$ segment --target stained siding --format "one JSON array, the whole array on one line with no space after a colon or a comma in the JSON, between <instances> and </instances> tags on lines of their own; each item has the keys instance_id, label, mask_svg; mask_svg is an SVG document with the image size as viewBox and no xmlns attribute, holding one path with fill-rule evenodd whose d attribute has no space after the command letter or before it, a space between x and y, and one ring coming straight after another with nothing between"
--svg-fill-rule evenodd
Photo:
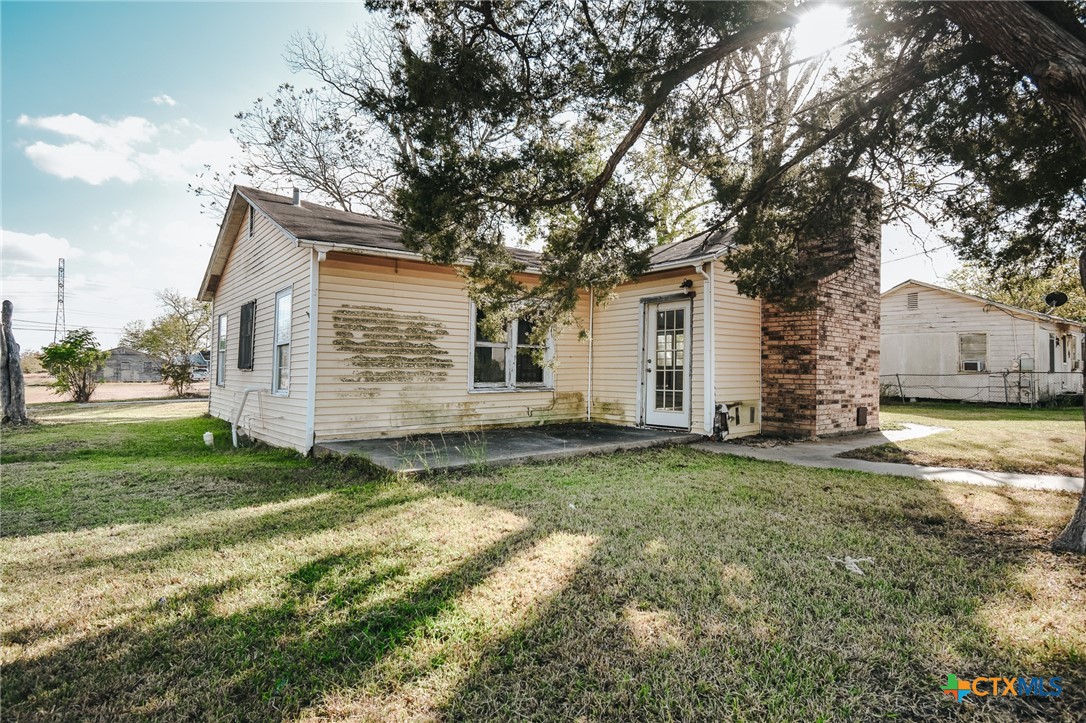
<instances>
[{"instance_id":1,"label":"stained siding","mask_svg":"<svg viewBox=\"0 0 1086 723\"><path fill-rule=\"evenodd\" d=\"M735 286L735 276L724 268L723 263L717 262L714 270L715 298L714 324L716 402L730 405L743 404L741 424L730 426L730 437L738 437L756 434L761 430L761 301L740 295ZM755 409L754 422L750 422L749 411L750 405Z\"/></svg>"},{"instance_id":2,"label":"stained siding","mask_svg":"<svg viewBox=\"0 0 1086 723\"><path fill-rule=\"evenodd\" d=\"M463 280L453 269L418 262L332 253L321 265L319 294L318 371L315 427L317 440L374 437L486 427L583 420L586 412L587 344L579 340L577 327L566 328L555 340L554 391L469 391L470 303ZM354 313L387 317L389 329L400 328L407 344L434 346L418 352L416 365L398 373L394 368L361 368L352 363L353 354L344 346L336 346L337 332L354 341L364 339L365 329L346 329ZM377 343L393 343L387 329L375 329ZM579 315L587 317L586 299Z\"/></svg>"},{"instance_id":3,"label":"stained siding","mask_svg":"<svg viewBox=\"0 0 1086 723\"><path fill-rule=\"evenodd\" d=\"M958 335L964 333L984 333L988 335L988 370L994 372L1014 368L1021 354L1035 355L1035 321L1012 316L995 307L986 312L982 303L924 287L907 285L881 298L881 374L959 374ZM909 309L907 303L908 293L917 293L917 309ZM1048 369L1039 365L1038 369Z\"/></svg>"},{"instance_id":4,"label":"stained siding","mask_svg":"<svg viewBox=\"0 0 1086 723\"><path fill-rule=\"evenodd\" d=\"M305 413L308 354L308 282L310 250L298 247L271 222L258 212L255 219L254 235L250 239L248 215L241 225L214 297L213 308L213 329L217 329L217 316L226 313L228 318L225 386L217 386L217 364L211 363L211 415L233 422L245 388L256 387L262 391L248 395L240 424L252 437L271 444L306 451ZM291 368L288 395L280 396L271 394L273 359L275 294L287 286L292 286ZM253 370L249 371L237 369L241 305L256 300Z\"/></svg>"},{"instance_id":5,"label":"stained siding","mask_svg":"<svg viewBox=\"0 0 1086 723\"><path fill-rule=\"evenodd\" d=\"M1052 322L1015 316L995 307L985 311L984 303L926 287L907 285L881 297L881 373L885 382L893 375L891 392L907 397L952 399L981 402L1029 402L1031 398L1042 400L1061 393L1082 391L1081 375L1074 373L1074 360L1063 361L1062 345L1056 351L1055 375L1049 375L1049 334L1070 334L1076 347L1081 349L1082 334L1080 328L1061 328ZM987 373L960 372L958 338L960 333L985 333L988 337ZM1033 357L1037 376L1015 374L1019 361L1025 355ZM910 309L907 302L909 293L917 293L916 309Z\"/></svg>"},{"instance_id":6,"label":"stained siding","mask_svg":"<svg viewBox=\"0 0 1086 723\"><path fill-rule=\"evenodd\" d=\"M704 433L703 402L704 398L703 291L702 277L691 269L647 275L636 282L619 286L611 298L595 312L593 340L593 421L632 426L639 424L642 418L638 403L639 374L642 360L641 341L639 334L643 298L676 294L682 291L679 284L685 279L691 279L696 296L693 302L690 388L691 404L691 430Z\"/></svg>"}]
</instances>

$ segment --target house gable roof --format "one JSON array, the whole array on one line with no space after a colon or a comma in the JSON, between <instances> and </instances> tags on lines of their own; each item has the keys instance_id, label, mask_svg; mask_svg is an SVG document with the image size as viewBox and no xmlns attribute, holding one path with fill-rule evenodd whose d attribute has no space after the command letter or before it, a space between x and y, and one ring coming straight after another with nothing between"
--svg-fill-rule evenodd
<instances>
[{"instance_id":1,"label":"house gable roof","mask_svg":"<svg viewBox=\"0 0 1086 723\"><path fill-rule=\"evenodd\" d=\"M395 223L369 215L335 209L305 201L296 206L291 198L249 187L235 186L226 210L199 293L200 300L208 301L213 297L247 210L250 206L267 218L296 244L323 245L378 254L391 254L422 259L423 255L409 248L402 241L403 227ZM732 231L715 231L657 247L650 255L649 271L665 270L717 258L728 250ZM512 257L532 271L538 269L541 254L524 248L509 247Z\"/></svg>"},{"instance_id":2,"label":"house gable roof","mask_svg":"<svg viewBox=\"0 0 1086 723\"><path fill-rule=\"evenodd\" d=\"M882 293L880 298L884 298L901 290L906 287L913 286L940 292L1003 310L1008 313L1019 316L1026 317L1057 324L1067 324L1083 329L1086 325L1082 322L993 301L982 297L920 281L909 279Z\"/></svg>"}]
</instances>

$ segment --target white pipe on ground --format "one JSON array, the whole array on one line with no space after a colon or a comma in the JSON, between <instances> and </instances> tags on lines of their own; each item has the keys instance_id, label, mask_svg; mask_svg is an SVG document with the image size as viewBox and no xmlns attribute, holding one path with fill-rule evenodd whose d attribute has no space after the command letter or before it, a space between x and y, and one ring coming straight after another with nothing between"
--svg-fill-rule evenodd
<instances>
[{"instance_id":1,"label":"white pipe on ground","mask_svg":"<svg viewBox=\"0 0 1086 723\"><path fill-rule=\"evenodd\" d=\"M235 418L231 426L233 447L238 447L238 443L237 430L240 423L243 411L247 400L250 393L255 392L262 392L266 390L261 387L248 387L243 390L242 399Z\"/></svg>"}]
</instances>

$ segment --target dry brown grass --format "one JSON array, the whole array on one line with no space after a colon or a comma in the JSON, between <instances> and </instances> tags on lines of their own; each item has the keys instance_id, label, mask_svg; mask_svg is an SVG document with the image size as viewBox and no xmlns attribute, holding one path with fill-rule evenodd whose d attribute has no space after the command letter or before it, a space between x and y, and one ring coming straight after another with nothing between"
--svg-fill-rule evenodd
<instances>
[{"instance_id":1,"label":"dry brown grass","mask_svg":"<svg viewBox=\"0 0 1086 723\"><path fill-rule=\"evenodd\" d=\"M175 396L167 385L159 383L130 383L104 382L97 385L91 403L99 402L168 399ZM66 395L54 393L48 385L53 379L47 375L31 375L33 379L27 378L26 395L26 404L31 405L43 405L67 402L71 399ZM207 398L209 392L206 381L195 385L191 393Z\"/></svg>"},{"instance_id":2,"label":"dry brown grass","mask_svg":"<svg viewBox=\"0 0 1086 723\"><path fill-rule=\"evenodd\" d=\"M899 427L907 422L943 427L950 430L926 437L870 447L846 453L842 457L930 466L959 467L993 471L1032 474L1052 474L1079 477L1083 475L1084 425L1082 408L1013 408L974 404L921 403L884 406L880 411L880 420L885 428Z\"/></svg>"}]
</instances>

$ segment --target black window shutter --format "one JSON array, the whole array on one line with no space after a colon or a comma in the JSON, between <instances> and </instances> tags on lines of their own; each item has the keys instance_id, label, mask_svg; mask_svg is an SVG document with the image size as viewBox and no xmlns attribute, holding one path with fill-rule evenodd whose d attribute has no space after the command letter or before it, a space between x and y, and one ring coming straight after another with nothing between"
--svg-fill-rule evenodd
<instances>
[{"instance_id":1,"label":"black window shutter","mask_svg":"<svg viewBox=\"0 0 1086 723\"><path fill-rule=\"evenodd\" d=\"M238 360L237 368L245 370L252 370L255 328L255 300L241 306L239 329Z\"/></svg>"}]
</instances>

